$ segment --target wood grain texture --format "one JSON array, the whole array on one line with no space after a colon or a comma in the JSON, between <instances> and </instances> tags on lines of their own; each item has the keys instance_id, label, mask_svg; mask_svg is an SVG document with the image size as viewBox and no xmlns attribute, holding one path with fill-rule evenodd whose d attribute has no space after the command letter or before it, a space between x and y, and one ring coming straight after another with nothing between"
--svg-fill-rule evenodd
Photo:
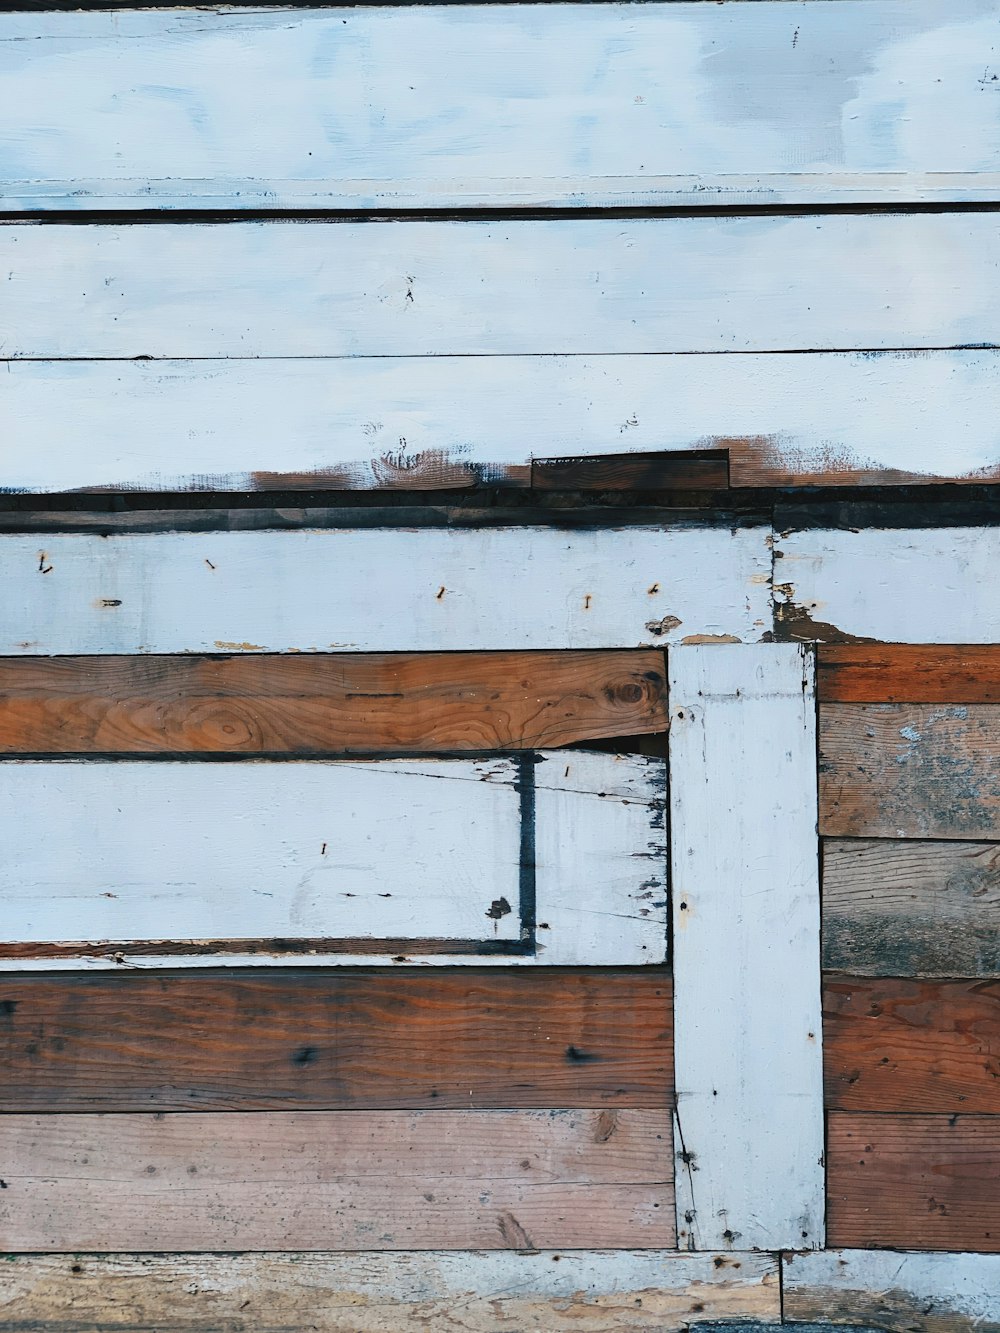
<instances>
[{"instance_id":1,"label":"wood grain texture","mask_svg":"<svg viewBox=\"0 0 1000 1333\"><path fill-rule=\"evenodd\" d=\"M973 704L1000 703L1000 649L995 645L916 645L900 644L844 645L822 645L817 654L817 695L820 703L930 703Z\"/></svg>"},{"instance_id":2,"label":"wood grain texture","mask_svg":"<svg viewBox=\"0 0 1000 1333\"><path fill-rule=\"evenodd\" d=\"M417 1327L430 1333L497 1333L498 1329L571 1330L575 1333L682 1333L690 1326L721 1318L773 1319L779 1316L779 1285L776 1259L766 1254L735 1253L691 1255L661 1250L437 1253L432 1252L220 1255L6 1255L0 1297L0 1331L16 1333L66 1333L69 1325L83 1333L111 1330L133 1333L203 1333L207 1329L254 1329L256 1333L282 1333L306 1327L319 1333L397 1333L402 1327Z\"/></svg>"},{"instance_id":3,"label":"wood grain texture","mask_svg":"<svg viewBox=\"0 0 1000 1333\"><path fill-rule=\"evenodd\" d=\"M12 760L0 766L0 826L5 850L0 908L0 955L11 968L146 965L278 964L292 956L317 966L366 961L399 964L471 962L485 955L500 963L660 963L666 956L665 762L659 758L574 751L542 752L526 758L305 761L193 764L177 761Z\"/></svg>"},{"instance_id":4,"label":"wood grain texture","mask_svg":"<svg viewBox=\"0 0 1000 1333\"><path fill-rule=\"evenodd\" d=\"M889 1253L843 1249L783 1256L783 1308L785 1320L794 1324L810 1320L839 1324L865 1322L891 1333L985 1333L1000 1333L1000 1256L983 1254Z\"/></svg>"},{"instance_id":5,"label":"wood grain texture","mask_svg":"<svg viewBox=\"0 0 1000 1333\"><path fill-rule=\"evenodd\" d=\"M832 836L951 839L1000 839L1000 704L825 704L820 709L819 734L820 833Z\"/></svg>"},{"instance_id":6,"label":"wood grain texture","mask_svg":"<svg viewBox=\"0 0 1000 1333\"><path fill-rule=\"evenodd\" d=\"M697 1250L725 1245L799 1249L823 1244L821 1013L819 987L819 892L815 821L815 705L811 655L796 645L678 647L668 655L671 700L670 777L677 1118L678 1231L681 1244Z\"/></svg>"},{"instance_id":7,"label":"wood grain texture","mask_svg":"<svg viewBox=\"0 0 1000 1333\"><path fill-rule=\"evenodd\" d=\"M992 341L996 318L1000 238L988 212L883 213L868 215L537 219L105 224L0 225L0 270L5 273L4 358L186 358L607 355L617 353L923 350ZM621 440L621 430L597 452L605 453Z\"/></svg>"},{"instance_id":8,"label":"wood grain texture","mask_svg":"<svg viewBox=\"0 0 1000 1333\"><path fill-rule=\"evenodd\" d=\"M0 601L0 655L303 652L386 652L663 647L697 634L756 641L772 627L768 529L676 525L578 531L507 527L473 530L384 528L233 532L0 535L0 576L13 594Z\"/></svg>"},{"instance_id":9,"label":"wood grain texture","mask_svg":"<svg viewBox=\"0 0 1000 1333\"><path fill-rule=\"evenodd\" d=\"M673 1097L671 977L662 970L462 969L457 972L364 970L89 975L5 977L0 985L0 1113L35 1111L327 1110L451 1108L668 1107Z\"/></svg>"},{"instance_id":10,"label":"wood grain texture","mask_svg":"<svg viewBox=\"0 0 1000 1333\"><path fill-rule=\"evenodd\" d=\"M666 683L663 652L443 654L334 654L207 658L166 656L0 659L0 752L67 754L107 753L361 754L521 749L667 730Z\"/></svg>"},{"instance_id":11,"label":"wood grain texture","mask_svg":"<svg viewBox=\"0 0 1000 1333\"><path fill-rule=\"evenodd\" d=\"M228 1115L222 1127L216 1114L107 1116L7 1116L0 1118L0 1154L7 1189L0 1191L0 1243L5 1251L168 1250L398 1250L402 1249L669 1248L674 1244L671 1133L669 1111L264 1112Z\"/></svg>"},{"instance_id":12,"label":"wood grain texture","mask_svg":"<svg viewBox=\"0 0 1000 1333\"><path fill-rule=\"evenodd\" d=\"M0 386L5 428L2 484L22 491L149 490L439 489L477 486L638 486L725 485L725 461L735 486L892 484L953 478L975 481L994 474L1000 461L994 424L1000 414L1000 352L989 348L846 352L672 353L552 355L539 345L535 355L338 356L270 359L7 360ZM478 298L473 291L457 318L468 320ZM728 320L728 291L716 297L721 320ZM717 461L676 459L695 450Z\"/></svg>"},{"instance_id":13,"label":"wood grain texture","mask_svg":"<svg viewBox=\"0 0 1000 1333\"><path fill-rule=\"evenodd\" d=\"M830 1246L1000 1252L1000 1116L878 1114L833 1111L827 1118L828 1237Z\"/></svg>"},{"instance_id":14,"label":"wood grain texture","mask_svg":"<svg viewBox=\"0 0 1000 1333\"><path fill-rule=\"evenodd\" d=\"M994 575L1000 561L1000 527L895 528L888 530L867 526L859 530L810 528L782 532L775 540L774 587L778 636L794 640L828 642L986 645L1000 643L1000 583Z\"/></svg>"},{"instance_id":15,"label":"wood grain texture","mask_svg":"<svg viewBox=\"0 0 1000 1333\"><path fill-rule=\"evenodd\" d=\"M1000 982L986 981L844 978L826 974L823 985L825 1098L827 1108L846 1111L1000 1114Z\"/></svg>"},{"instance_id":16,"label":"wood grain texture","mask_svg":"<svg viewBox=\"0 0 1000 1333\"><path fill-rule=\"evenodd\" d=\"M697 4L566 6L556 10L483 10L469 4L410 10L325 10L291 17L237 9L211 24L188 12L101 14L8 15L0 29L3 141L0 179L9 208L335 208L845 202L995 198L1000 129L982 74L995 36L983 0L909 6L902 0L868 0L853 7L851 39L845 38L838 4L818 2L796 16L777 3L705 9ZM265 126L255 127L254 87L266 87L273 109ZM25 33L33 43L31 62L21 54Z\"/></svg>"},{"instance_id":17,"label":"wood grain texture","mask_svg":"<svg viewBox=\"0 0 1000 1333\"><path fill-rule=\"evenodd\" d=\"M830 969L873 976L920 976L1000 978L1000 848L993 842L827 839L823 843L823 966Z\"/></svg>"}]
</instances>

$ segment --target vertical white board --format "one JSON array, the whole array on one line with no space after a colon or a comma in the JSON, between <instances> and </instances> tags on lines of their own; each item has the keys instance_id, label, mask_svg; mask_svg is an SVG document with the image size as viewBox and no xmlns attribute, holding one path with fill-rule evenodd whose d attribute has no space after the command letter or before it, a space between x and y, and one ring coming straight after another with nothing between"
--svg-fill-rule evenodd
<instances>
[{"instance_id":1,"label":"vertical white board","mask_svg":"<svg viewBox=\"0 0 1000 1333\"><path fill-rule=\"evenodd\" d=\"M679 1247L683 1248L806 1249L822 1246L824 1238L824 1134L821 1044L819 899L814 686L812 655L798 645L759 645L742 647L688 646L669 653L671 705L670 786L677 1108L676 1155Z\"/></svg>"}]
</instances>

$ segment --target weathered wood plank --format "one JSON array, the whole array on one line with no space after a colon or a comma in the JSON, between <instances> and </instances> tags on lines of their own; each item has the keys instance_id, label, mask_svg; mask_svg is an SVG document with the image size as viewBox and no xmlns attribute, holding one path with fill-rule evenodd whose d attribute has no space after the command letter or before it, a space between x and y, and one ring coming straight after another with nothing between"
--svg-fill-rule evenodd
<instances>
[{"instance_id":1,"label":"weathered wood plank","mask_svg":"<svg viewBox=\"0 0 1000 1333\"><path fill-rule=\"evenodd\" d=\"M1000 561L1000 527L943 527L938 528L838 530L808 529L782 533L775 543L775 598L779 632L793 640L849 643L879 641L922 644L992 644L1000 642L1000 583L994 575Z\"/></svg>"},{"instance_id":2,"label":"weathered wood plank","mask_svg":"<svg viewBox=\"0 0 1000 1333\"><path fill-rule=\"evenodd\" d=\"M950 839L1000 839L1000 704L825 704L819 711L820 833L833 836Z\"/></svg>"},{"instance_id":3,"label":"weathered wood plank","mask_svg":"<svg viewBox=\"0 0 1000 1333\"><path fill-rule=\"evenodd\" d=\"M690 217L324 222L149 223L87 226L13 223L0 227L0 265L4 274L4 358L429 356L928 349L993 342L1000 285L1000 239L989 212L892 214L771 217Z\"/></svg>"},{"instance_id":4,"label":"weathered wood plank","mask_svg":"<svg viewBox=\"0 0 1000 1333\"><path fill-rule=\"evenodd\" d=\"M0 954L7 967L131 963L270 963L296 956L306 963L460 961L487 955L502 963L659 963L666 955L665 763L662 759L587 752L549 753L518 760L411 760L221 764L16 760L0 765L0 813L4 850L0 912Z\"/></svg>"},{"instance_id":5,"label":"weathered wood plank","mask_svg":"<svg viewBox=\"0 0 1000 1333\"><path fill-rule=\"evenodd\" d=\"M691 3L485 10L470 5L306 12L288 17L275 12L222 11L211 25L191 12L6 15L0 30L0 117L5 129L0 167L5 208L256 207L420 208L483 205L606 205L996 198L1000 126L987 89L995 35L985 0L909 5L902 0L854 3L849 40L837 3L812 3L799 15L776 3L706 7ZM261 124L249 88L268 91L268 115Z\"/></svg>"},{"instance_id":6,"label":"weathered wood plank","mask_svg":"<svg viewBox=\"0 0 1000 1333\"><path fill-rule=\"evenodd\" d=\"M823 987L824 1025L824 1065L827 1108L848 1111L1000 1114L1000 982L846 978L825 975Z\"/></svg>"},{"instance_id":7,"label":"weathered wood plank","mask_svg":"<svg viewBox=\"0 0 1000 1333\"><path fill-rule=\"evenodd\" d=\"M832 1250L831 1251L783 1256L783 1305L786 1322L817 1320L839 1324L863 1321L892 1333L911 1333L916 1327L923 1333L1000 1333L1000 1256L977 1254L910 1253Z\"/></svg>"},{"instance_id":8,"label":"weathered wood plank","mask_svg":"<svg viewBox=\"0 0 1000 1333\"><path fill-rule=\"evenodd\" d=\"M600 456L541 459L531 463L531 487L535 490L598 490L671 489L687 490L725 488L729 485L728 462L724 452L711 453L623 453Z\"/></svg>"},{"instance_id":9,"label":"weathered wood plank","mask_svg":"<svg viewBox=\"0 0 1000 1333\"><path fill-rule=\"evenodd\" d=\"M0 1243L5 1251L168 1250L397 1250L402 1249L669 1248L674 1242L670 1112L646 1110L267 1113L229 1114L223 1134L217 1115L0 1116L0 1150L6 1186L0 1193Z\"/></svg>"},{"instance_id":10,"label":"weathered wood plank","mask_svg":"<svg viewBox=\"0 0 1000 1333\"><path fill-rule=\"evenodd\" d=\"M287 490L294 489L437 489L480 484L667 487L726 484L726 453L735 485L895 483L949 478L983 480L1000 466L995 427L1000 410L1000 353L989 349L912 352L707 354L701 355L345 356L258 360L7 361L0 387L6 432L1 482L9 489L45 492L105 489ZM714 449L717 461L676 460L671 454Z\"/></svg>"},{"instance_id":11,"label":"weathered wood plank","mask_svg":"<svg viewBox=\"0 0 1000 1333\"><path fill-rule=\"evenodd\" d=\"M549 528L472 530L355 530L125 534L109 537L85 534L11 534L0 537L0 576L9 592L0 602L0 655L370 651L374 652L659 647L703 634L755 641L771 629L769 530L675 526L569 532Z\"/></svg>"},{"instance_id":12,"label":"weathered wood plank","mask_svg":"<svg viewBox=\"0 0 1000 1333\"><path fill-rule=\"evenodd\" d=\"M818 862L815 828L815 713L812 662L802 649L789 644L749 648L689 647L670 652L668 663L671 697L670 764L677 1113L678 1233L682 1247L804 1248L822 1245L824 1212Z\"/></svg>"},{"instance_id":13,"label":"weathered wood plank","mask_svg":"<svg viewBox=\"0 0 1000 1333\"><path fill-rule=\"evenodd\" d=\"M666 677L662 651L618 652L279 655L243 657L80 657L0 659L0 753L106 753L369 754L524 749L667 730Z\"/></svg>"},{"instance_id":14,"label":"weathered wood plank","mask_svg":"<svg viewBox=\"0 0 1000 1333\"><path fill-rule=\"evenodd\" d=\"M661 970L465 969L456 972L356 970L199 974L190 973L4 977L0 990L0 1112L59 1111L329 1110L450 1108L667 1107L673 1098L671 978Z\"/></svg>"},{"instance_id":15,"label":"weathered wood plank","mask_svg":"<svg viewBox=\"0 0 1000 1333\"><path fill-rule=\"evenodd\" d=\"M258 1333L283 1333L306 1326L317 1333L398 1333L399 1328L416 1326L430 1333L496 1333L498 1328L545 1330L566 1327L577 1333L653 1330L657 1333L681 1333L691 1325L722 1317L773 1319L779 1316L779 1284L775 1258L765 1254L689 1255L660 1250L620 1251L417 1253L198 1255L6 1256L0 1296L0 1331L16 1333L66 1333L68 1324L80 1333L114 1330L135 1333L204 1333L205 1329L253 1328Z\"/></svg>"},{"instance_id":16,"label":"weathered wood plank","mask_svg":"<svg viewBox=\"0 0 1000 1333\"><path fill-rule=\"evenodd\" d=\"M833 1111L828 1114L827 1151L828 1198L827 1225L830 1246L880 1247L989 1252L1000 1252L1000 1116L853 1113Z\"/></svg>"},{"instance_id":17,"label":"weathered wood plank","mask_svg":"<svg viewBox=\"0 0 1000 1333\"><path fill-rule=\"evenodd\" d=\"M991 842L825 839L823 846L823 963L826 968L867 975L1000 978L1000 847Z\"/></svg>"},{"instance_id":18,"label":"weathered wood plank","mask_svg":"<svg viewBox=\"0 0 1000 1333\"><path fill-rule=\"evenodd\" d=\"M1000 649L995 645L914 645L898 644L844 645L822 645L817 654L817 694L820 703L937 703L966 704L1000 703Z\"/></svg>"}]
</instances>

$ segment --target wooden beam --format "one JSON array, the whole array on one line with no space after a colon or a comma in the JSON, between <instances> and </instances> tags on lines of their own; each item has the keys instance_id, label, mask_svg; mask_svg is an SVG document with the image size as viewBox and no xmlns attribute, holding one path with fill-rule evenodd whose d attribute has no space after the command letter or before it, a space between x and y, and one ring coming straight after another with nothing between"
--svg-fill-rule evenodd
<instances>
[{"instance_id":1,"label":"wooden beam","mask_svg":"<svg viewBox=\"0 0 1000 1333\"><path fill-rule=\"evenodd\" d=\"M919 645L897 644L847 645L832 644L821 646L817 654L817 690L819 703L928 703L973 704L1000 703L1000 649L995 645Z\"/></svg>"},{"instance_id":2,"label":"wooden beam","mask_svg":"<svg viewBox=\"0 0 1000 1333\"><path fill-rule=\"evenodd\" d=\"M702 454L676 453L634 453L587 457L552 458L533 461L531 467L531 487L543 491L676 489L687 490L728 488L729 482L728 462L724 452Z\"/></svg>"}]
</instances>

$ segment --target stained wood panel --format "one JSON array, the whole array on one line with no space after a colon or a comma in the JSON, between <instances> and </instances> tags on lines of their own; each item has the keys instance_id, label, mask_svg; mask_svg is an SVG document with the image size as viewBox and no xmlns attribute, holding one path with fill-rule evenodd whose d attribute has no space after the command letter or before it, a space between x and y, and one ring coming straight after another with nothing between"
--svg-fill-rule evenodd
<instances>
[{"instance_id":1,"label":"stained wood panel","mask_svg":"<svg viewBox=\"0 0 1000 1333\"><path fill-rule=\"evenodd\" d=\"M554 1329L568 1321L576 1333L646 1330L670 1333L729 1315L761 1319L779 1318L779 1286L776 1259L766 1254L733 1253L692 1255L661 1250L613 1251L345 1254L151 1255L116 1254L99 1256L7 1255L0 1295L0 1328L56 1333L69 1323L144 1333L195 1333L208 1327L252 1326L267 1333L306 1325L320 1333L392 1333L414 1324L431 1333L496 1333L497 1327Z\"/></svg>"},{"instance_id":2,"label":"stained wood panel","mask_svg":"<svg viewBox=\"0 0 1000 1333\"><path fill-rule=\"evenodd\" d=\"M823 984L825 1101L828 1108L855 1111L1000 1114L1000 982L826 977Z\"/></svg>"},{"instance_id":3,"label":"stained wood panel","mask_svg":"<svg viewBox=\"0 0 1000 1333\"><path fill-rule=\"evenodd\" d=\"M342 969L324 973L285 970L257 973L7 976L0 987L0 1112L295 1109L546 1108L557 1106L657 1108L670 1105L673 1084L671 982L663 970L468 969L419 972Z\"/></svg>"},{"instance_id":4,"label":"stained wood panel","mask_svg":"<svg viewBox=\"0 0 1000 1333\"><path fill-rule=\"evenodd\" d=\"M567 744L588 739L665 731L667 722L665 665L662 652L569 652L559 653L305 655L210 658L160 656L0 659L0 752L69 754L110 753L359 754L501 750Z\"/></svg>"},{"instance_id":5,"label":"stained wood panel","mask_svg":"<svg viewBox=\"0 0 1000 1333\"><path fill-rule=\"evenodd\" d=\"M823 645L817 655L817 695L820 703L909 703L1000 704L1000 652L995 645L920 645L896 644L847 645Z\"/></svg>"},{"instance_id":6,"label":"stained wood panel","mask_svg":"<svg viewBox=\"0 0 1000 1333\"><path fill-rule=\"evenodd\" d=\"M918 1327L926 1333L996 1333L1000 1326L1000 1256L983 1254L889 1253L845 1249L783 1256L783 1316L793 1323L812 1319L826 1323L862 1323L899 1333Z\"/></svg>"},{"instance_id":7,"label":"stained wood panel","mask_svg":"<svg viewBox=\"0 0 1000 1333\"><path fill-rule=\"evenodd\" d=\"M995 839L1000 837L1000 705L928 704L826 704L820 709L819 742L820 832L835 836L950 839Z\"/></svg>"},{"instance_id":8,"label":"stained wood panel","mask_svg":"<svg viewBox=\"0 0 1000 1333\"><path fill-rule=\"evenodd\" d=\"M995 39L989 7L980 0L910 6L899 0L853 4L849 41L838 4L818 1L798 15L767 1L751 12L731 3L707 11L697 4L609 5L499 12L463 5L411 10L325 10L285 16L237 9L208 23L188 12L7 15L0 31L7 52L0 66L3 192L12 208L334 207L345 208L792 202L995 198L1000 130L982 75ZM251 89L266 88L272 112L259 127ZM32 60L20 53L30 37Z\"/></svg>"},{"instance_id":9,"label":"stained wood panel","mask_svg":"<svg viewBox=\"0 0 1000 1333\"><path fill-rule=\"evenodd\" d=\"M98 534L11 534L0 536L0 576L14 593L0 601L0 655L303 652L374 652L661 647L698 635L756 641L771 625L769 529L677 525L567 532L552 528L404 529Z\"/></svg>"},{"instance_id":10,"label":"stained wood panel","mask_svg":"<svg viewBox=\"0 0 1000 1333\"><path fill-rule=\"evenodd\" d=\"M831 1246L881 1247L988 1252L1000 1252L1000 1116L878 1114L831 1112L828 1117L828 1235Z\"/></svg>"},{"instance_id":11,"label":"stained wood panel","mask_svg":"<svg viewBox=\"0 0 1000 1333\"><path fill-rule=\"evenodd\" d=\"M1000 643L1000 585L994 575L1000 559L1000 527L959 527L879 529L867 526L859 530L811 528L784 532L776 539L774 581L778 632L793 640L854 643L885 642L980 645Z\"/></svg>"},{"instance_id":12,"label":"stained wood panel","mask_svg":"<svg viewBox=\"0 0 1000 1333\"><path fill-rule=\"evenodd\" d=\"M386 963L446 962L488 956L501 963L658 963L666 954L665 764L659 759L588 752L549 752L518 759L303 762L192 765L178 762L11 761L0 767L0 807L5 853L0 915L0 955L12 966L193 962L271 963L293 955L316 965L367 957Z\"/></svg>"},{"instance_id":13,"label":"stained wood panel","mask_svg":"<svg viewBox=\"0 0 1000 1333\"><path fill-rule=\"evenodd\" d=\"M397 1250L401 1249L668 1248L674 1243L670 1118L667 1111L264 1112L226 1116L224 1133L216 1115L69 1116L7 1116L0 1118L0 1147L6 1187L0 1194L0 1242L7 1251L166 1250Z\"/></svg>"},{"instance_id":14,"label":"stained wood panel","mask_svg":"<svg viewBox=\"0 0 1000 1333\"><path fill-rule=\"evenodd\" d=\"M876 976L1000 977L1000 848L993 842L827 839L823 843L823 961L825 968Z\"/></svg>"},{"instance_id":15,"label":"stained wood panel","mask_svg":"<svg viewBox=\"0 0 1000 1333\"><path fill-rule=\"evenodd\" d=\"M823 1244L822 1091L818 884L815 825L815 704L811 656L794 645L763 645L751 647L685 647L671 652L668 659L671 699L670 780L677 1112L678 1231L682 1247L752 1246L763 1248L804 1248Z\"/></svg>"}]
</instances>

